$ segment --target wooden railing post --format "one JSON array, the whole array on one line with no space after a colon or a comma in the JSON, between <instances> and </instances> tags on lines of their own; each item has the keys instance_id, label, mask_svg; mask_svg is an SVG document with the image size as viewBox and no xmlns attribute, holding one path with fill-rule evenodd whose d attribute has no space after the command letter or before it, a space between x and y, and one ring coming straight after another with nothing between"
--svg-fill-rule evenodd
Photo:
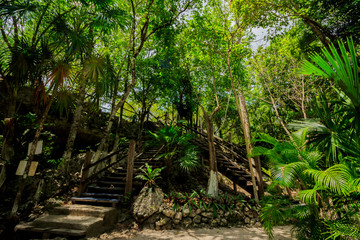
<instances>
[{"instance_id":1,"label":"wooden railing post","mask_svg":"<svg viewBox=\"0 0 360 240\"><path fill-rule=\"evenodd\" d=\"M131 195L132 191L133 172L134 162L135 152L135 148L136 144L135 140L130 140L128 155L127 168L126 182L125 189L125 197Z\"/></svg>"},{"instance_id":2,"label":"wooden railing post","mask_svg":"<svg viewBox=\"0 0 360 240\"><path fill-rule=\"evenodd\" d=\"M85 181L88 177L89 172L89 168L86 168L90 165L93 153L90 151L89 150L86 154L81 176L80 184L78 192L78 195L80 195L84 190L86 182Z\"/></svg>"}]
</instances>

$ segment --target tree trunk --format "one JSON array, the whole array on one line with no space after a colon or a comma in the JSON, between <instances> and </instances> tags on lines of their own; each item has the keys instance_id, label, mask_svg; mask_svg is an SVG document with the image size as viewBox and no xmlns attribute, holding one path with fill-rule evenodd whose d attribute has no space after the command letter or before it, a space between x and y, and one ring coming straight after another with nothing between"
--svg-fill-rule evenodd
<instances>
[{"instance_id":1,"label":"tree trunk","mask_svg":"<svg viewBox=\"0 0 360 240\"><path fill-rule=\"evenodd\" d=\"M40 135L42 131L48 114L51 106L55 98L58 87L59 86L56 86L51 97L49 102L44 112L37 129L31 146L29 155L25 170L21 180L17 194L14 201L13 207L10 214L11 218L16 216L19 205L20 204L23 191L26 184L27 175L31 165L31 162L34 160L36 148Z\"/></svg>"},{"instance_id":2,"label":"tree trunk","mask_svg":"<svg viewBox=\"0 0 360 240\"><path fill-rule=\"evenodd\" d=\"M204 111L205 122L207 129L207 136L209 151L209 159L210 177L209 175L207 194L211 195L212 196L217 196L218 194L218 187L217 168L216 153L214 139L214 133L212 119Z\"/></svg>"},{"instance_id":3,"label":"tree trunk","mask_svg":"<svg viewBox=\"0 0 360 240\"><path fill-rule=\"evenodd\" d=\"M9 102L8 107L7 116L4 120L5 124L5 129L3 133L3 137L2 141L1 152L0 151L1 160L5 161L4 165L1 167L0 176L0 188L2 187L6 180L7 175L6 172L6 166L9 162L10 164L11 159L14 155L14 148L13 144L14 136L14 124L15 118L14 118L16 110L16 92L12 93L14 94L9 94Z\"/></svg>"},{"instance_id":4,"label":"tree trunk","mask_svg":"<svg viewBox=\"0 0 360 240\"><path fill-rule=\"evenodd\" d=\"M251 140L251 136L249 120L246 106L246 102L243 94L239 89L239 99L237 96L235 84L234 79L232 73L230 62L230 49L227 53L227 62L228 70L231 82L232 90L235 100L237 110L242 124L247 152L247 156L249 164L250 172L252 180L254 197L256 202L259 202L259 198L256 181L255 174L258 179L260 196L263 192L263 183L261 175L261 171L260 160L255 161L251 156L252 149ZM256 164L258 171L254 171L253 164Z\"/></svg>"},{"instance_id":5,"label":"tree trunk","mask_svg":"<svg viewBox=\"0 0 360 240\"><path fill-rule=\"evenodd\" d=\"M124 93L121 99L112 111L110 115L108 123L103 137L100 142L100 144L97 150L93 161L95 162L98 161L105 146L108 141L111 131L114 119L118 110L123 106L126 100L136 83L135 64L135 57L131 60L132 76L132 80L128 87Z\"/></svg>"},{"instance_id":6,"label":"tree trunk","mask_svg":"<svg viewBox=\"0 0 360 240\"><path fill-rule=\"evenodd\" d=\"M243 93L239 89L239 101L241 117L241 122L242 122L245 140L246 148L248 155L249 164L250 168L250 171L253 171L253 164L255 164L256 169L256 173L255 173L258 180L258 188L259 186L258 193L256 190L256 186L254 186L254 196L256 201L259 201L259 197L262 197L264 192L263 186L262 175L261 167L259 158L255 158L251 157L251 155L253 147L251 141L251 135L249 119L247 110L246 103ZM259 194L255 195L255 192ZM256 177L252 176L252 178ZM254 183L254 179L252 179Z\"/></svg>"},{"instance_id":7,"label":"tree trunk","mask_svg":"<svg viewBox=\"0 0 360 240\"><path fill-rule=\"evenodd\" d=\"M86 90L85 92L87 82L83 82L81 87L80 88L79 93L79 97L77 103L77 107L75 113L74 119L70 129L69 133L65 150L63 155L65 171L67 171L68 163L68 161L70 161L74 144L77 134L77 132L81 118L85 98Z\"/></svg>"}]
</instances>

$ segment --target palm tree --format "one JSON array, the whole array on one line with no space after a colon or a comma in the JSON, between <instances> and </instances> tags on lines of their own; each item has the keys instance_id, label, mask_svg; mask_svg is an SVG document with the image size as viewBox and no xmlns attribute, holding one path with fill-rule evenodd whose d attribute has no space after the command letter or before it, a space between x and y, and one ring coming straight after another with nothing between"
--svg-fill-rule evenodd
<instances>
[{"instance_id":1,"label":"palm tree","mask_svg":"<svg viewBox=\"0 0 360 240\"><path fill-rule=\"evenodd\" d=\"M358 209L360 205L354 197L359 195L360 174L354 174L346 164L336 164L324 169L320 169L320 161L322 157L320 152L303 147L306 143L307 128L291 134L297 143L281 142L267 135L263 135L259 141L272 145L272 148L256 147L253 152L257 155L263 155L267 157L271 168L272 184L286 190L290 193L290 189L296 190L296 195L291 197L298 198L304 205L292 206L288 199L280 197L272 197L265 201L262 211L262 219L264 227L272 238L272 229L274 225L286 222L285 220L289 218L293 218L294 229L297 235L298 239L321 239L325 236L333 238L337 236L348 237L355 239L360 236L360 232L357 229L359 224L353 220L359 217L359 211L353 211L354 208ZM346 204L349 207L344 209L342 204ZM333 215L328 217L329 213Z\"/></svg>"},{"instance_id":2,"label":"palm tree","mask_svg":"<svg viewBox=\"0 0 360 240\"><path fill-rule=\"evenodd\" d=\"M111 30L119 26L123 28L125 22L124 18L125 14L123 10L107 5L100 7L100 11L84 9L82 9L72 17L71 21L67 21L67 25L58 27L59 33L63 35L63 39L69 43L68 54L76 60L80 62L81 68L77 78L78 94L74 119L70 129L65 150L63 154L64 163L65 170L71 156L81 117L87 89L90 85L94 90L94 97L98 103L100 97L109 96L113 88L115 76L113 68L111 63L109 57L95 54L95 50L94 43L98 36Z\"/></svg>"},{"instance_id":3,"label":"palm tree","mask_svg":"<svg viewBox=\"0 0 360 240\"><path fill-rule=\"evenodd\" d=\"M322 49L323 57L318 54L314 54L310 56L311 59L315 64L305 60L300 73L307 74L312 74L334 80L337 86L351 101L354 107L355 113L355 120L357 123L357 129L360 130L360 92L359 69L357 56L354 44L352 38L347 39L348 52L347 52L343 40L338 41L338 45L339 51L332 43L329 47L330 50L324 48Z\"/></svg>"}]
</instances>

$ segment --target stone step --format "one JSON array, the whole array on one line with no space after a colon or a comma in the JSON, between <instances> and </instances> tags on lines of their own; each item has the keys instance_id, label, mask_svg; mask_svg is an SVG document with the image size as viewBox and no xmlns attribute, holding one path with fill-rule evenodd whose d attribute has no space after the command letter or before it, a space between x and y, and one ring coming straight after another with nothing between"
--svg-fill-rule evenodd
<instances>
[{"instance_id":1,"label":"stone step","mask_svg":"<svg viewBox=\"0 0 360 240\"><path fill-rule=\"evenodd\" d=\"M51 213L53 215L62 215L83 216L87 216L99 218L113 218L117 216L117 212L115 208L94 206L76 204L76 205L70 204L72 205L66 205L54 208Z\"/></svg>"},{"instance_id":2,"label":"stone step","mask_svg":"<svg viewBox=\"0 0 360 240\"><path fill-rule=\"evenodd\" d=\"M51 235L66 237L70 237L83 238L86 236L86 230L65 229L65 228L44 227L36 227L31 224L33 223L25 223L23 224L18 224L15 228L15 230L20 239L29 239L29 238L33 239L37 238L39 239L44 238L42 239L47 238ZM36 237L34 236L30 237L29 231L30 232L40 233L40 235ZM21 232L26 232L22 235ZM44 234L48 234L46 238L46 235Z\"/></svg>"},{"instance_id":3,"label":"stone step","mask_svg":"<svg viewBox=\"0 0 360 240\"><path fill-rule=\"evenodd\" d=\"M115 176L106 176L100 180L109 181L120 181L118 182L122 181L125 181L126 179L126 175L122 176L121 174L121 177Z\"/></svg>"},{"instance_id":4,"label":"stone step","mask_svg":"<svg viewBox=\"0 0 360 240\"><path fill-rule=\"evenodd\" d=\"M116 207L117 204L121 202L119 199L113 199L103 198L85 197L73 197L71 198L72 202L76 203L80 202L81 203L98 203L111 204L112 207Z\"/></svg>"},{"instance_id":5,"label":"stone step","mask_svg":"<svg viewBox=\"0 0 360 240\"><path fill-rule=\"evenodd\" d=\"M109 186L113 185L115 187L125 186L125 182L123 181L110 181L101 180L94 182L99 186L107 186L111 185Z\"/></svg>"},{"instance_id":6,"label":"stone step","mask_svg":"<svg viewBox=\"0 0 360 240\"><path fill-rule=\"evenodd\" d=\"M117 172L119 171L110 173L109 177L110 176L119 177L126 177L126 173L127 175L126 171L124 172L119 172L121 171Z\"/></svg>"},{"instance_id":7,"label":"stone step","mask_svg":"<svg viewBox=\"0 0 360 240\"><path fill-rule=\"evenodd\" d=\"M125 189L124 187L109 187L93 186L88 186L88 191L86 192L93 193L114 193L114 194L118 193L122 193L126 190Z\"/></svg>"},{"instance_id":8,"label":"stone step","mask_svg":"<svg viewBox=\"0 0 360 240\"><path fill-rule=\"evenodd\" d=\"M82 192L81 197L87 197L102 198L117 199L121 199L123 196L123 194L118 194L102 193L83 193Z\"/></svg>"},{"instance_id":9,"label":"stone step","mask_svg":"<svg viewBox=\"0 0 360 240\"><path fill-rule=\"evenodd\" d=\"M102 218L86 216L61 215L45 215L34 220L32 223L33 226L42 228L46 227L53 228L72 229L77 230L85 230L85 231L89 228L97 228L102 226L103 220Z\"/></svg>"}]
</instances>

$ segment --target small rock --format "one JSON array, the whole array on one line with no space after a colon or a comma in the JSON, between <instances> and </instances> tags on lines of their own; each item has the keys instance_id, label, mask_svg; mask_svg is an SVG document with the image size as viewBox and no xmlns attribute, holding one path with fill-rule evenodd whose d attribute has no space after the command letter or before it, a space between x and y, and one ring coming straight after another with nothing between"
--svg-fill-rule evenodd
<instances>
[{"instance_id":1,"label":"small rock","mask_svg":"<svg viewBox=\"0 0 360 240\"><path fill-rule=\"evenodd\" d=\"M246 224L249 224L251 221L249 217L246 217L244 221Z\"/></svg>"},{"instance_id":2,"label":"small rock","mask_svg":"<svg viewBox=\"0 0 360 240\"><path fill-rule=\"evenodd\" d=\"M155 222L159 220L160 216L159 216L160 214L158 213L156 213L154 214L144 221L144 223L152 225L154 225Z\"/></svg>"},{"instance_id":3,"label":"small rock","mask_svg":"<svg viewBox=\"0 0 360 240\"><path fill-rule=\"evenodd\" d=\"M206 228L207 226L207 224L205 223L201 223L200 226L202 228Z\"/></svg>"},{"instance_id":4,"label":"small rock","mask_svg":"<svg viewBox=\"0 0 360 240\"><path fill-rule=\"evenodd\" d=\"M197 214L195 215L199 215L202 211L201 209L197 209L195 213Z\"/></svg>"},{"instance_id":5,"label":"small rock","mask_svg":"<svg viewBox=\"0 0 360 240\"><path fill-rule=\"evenodd\" d=\"M222 226L226 226L228 222L227 221L225 218L222 218L220 221L220 225Z\"/></svg>"},{"instance_id":6,"label":"small rock","mask_svg":"<svg viewBox=\"0 0 360 240\"><path fill-rule=\"evenodd\" d=\"M202 216L201 221L204 223L208 223L209 222L209 218L203 217Z\"/></svg>"},{"instance_id":7,"label":"small rock","mask_svg":"<svg viewBox=\"0 0 360 240\"><path fill-rule=\"evenodd\" d=\"M212 221L211 219L210 226L212 227L216 227L218 224L218 220L217 219L213 219Z\"/></svg>"},{"instance_id":8,"label":"small rock","mask_svg":"<svg viewBox=\"0 0 360 240\"><path fill-rule=\"evenodd\" d=\"M219 216L223 216L224 215L224 211L221 209L217 211L217 212Z\"/></svg>"},{"instance_id":9,"label":"small rock","mask_svg":"<svg viewBox=\"0 0 360 240\"><path fill-rule=\"evenodd\" d=\"M260 222L256 222L254 226L259 228L263 226L262 225Z\"/></svg>"},{"instance_id":10,"label":"small rock","mask_svg":"<svg viewBox=\"0 0 360 240\"><path fill-rule=\"evenodd\" d=\"M198 223L197 224L201 223L201 216L200 215L196 215L193 219L194 223Z\"/></svg>"},{"instance_id":11,"label":"small rock","mask_svg":"<svg viewBox=\"0 0 360 240\"><path fill-rule=\"evenodd\" d=\"M162 212L166 217L173 218L175 214L175 212L173 210L169 209L164 209Z\"/></svg>"},{"instance_id":12,"label":"small rock","mask_svg":"<svg viewBox=\"0 0 360 240\"><path fill-rule=\"evenodd\" d=\"M229 218L230 216L230 212L225 212L224 216L226 217L224 218Z\"/></svg>"},{"instance_id":13,"label":"small rock","mask_svg":"<svg viewBox=\"0 0 360 240\"><path fill-rule=\"evenodd\" d=\"M202 212L200 215L206 218L213 218L213 213L211 212Z\"/></svg>"},{"instance_id":14,"label":"small rock","mask_svg":"<svg viewBox=\"0 0 360 240\"><path fill-rule=\"evenodd\" d=\"M192 221L192 219L190 218L184 218L183 221L184 226L187 228L191 225Z\"/></svg>"},{"instance_id":15,"label":"small rock","mask_svg":"<svg viewBox=\"0 0 360 240\"><path fill-rule=\"evenodd\" d=\"M182 219L182 213L180 212L176 212L174 217L174 221L175 220L181 221Z\"/></svg>"},{"instance_id":16,"label":"small rock","mask_svg":"<svg viewBox=\"0 0 360 240\"><path fill-rule=\"evenodd\" d=\"M196 215L196 210L194 209L191 210L193 211L190 211L189 217L193 217L192 218L196 216L197 214Z\"/></svg>"},{"instance_id":17,"label":"small rock","mask_svg":"<svg viewBox=\"0 0 360 240\"><path fill-rule=\"evenodd\" d=\"M190 211L189 208L186 208L183 210L183 214L182 212L183 217L187 217L190 215Z\"/></svg>"},{"instance_id":18,"label":"small rock","mask_svg":"<svg viewBox=\"0 0 360 240\"><path fill-rule=\"evenodd\" d=\"M166 217L165 218L161 218L159 221L155 222L155 228L156 230L160 230L162 226L166 225L170 220L170 218Z\"/></svg>"}]
</instances>

